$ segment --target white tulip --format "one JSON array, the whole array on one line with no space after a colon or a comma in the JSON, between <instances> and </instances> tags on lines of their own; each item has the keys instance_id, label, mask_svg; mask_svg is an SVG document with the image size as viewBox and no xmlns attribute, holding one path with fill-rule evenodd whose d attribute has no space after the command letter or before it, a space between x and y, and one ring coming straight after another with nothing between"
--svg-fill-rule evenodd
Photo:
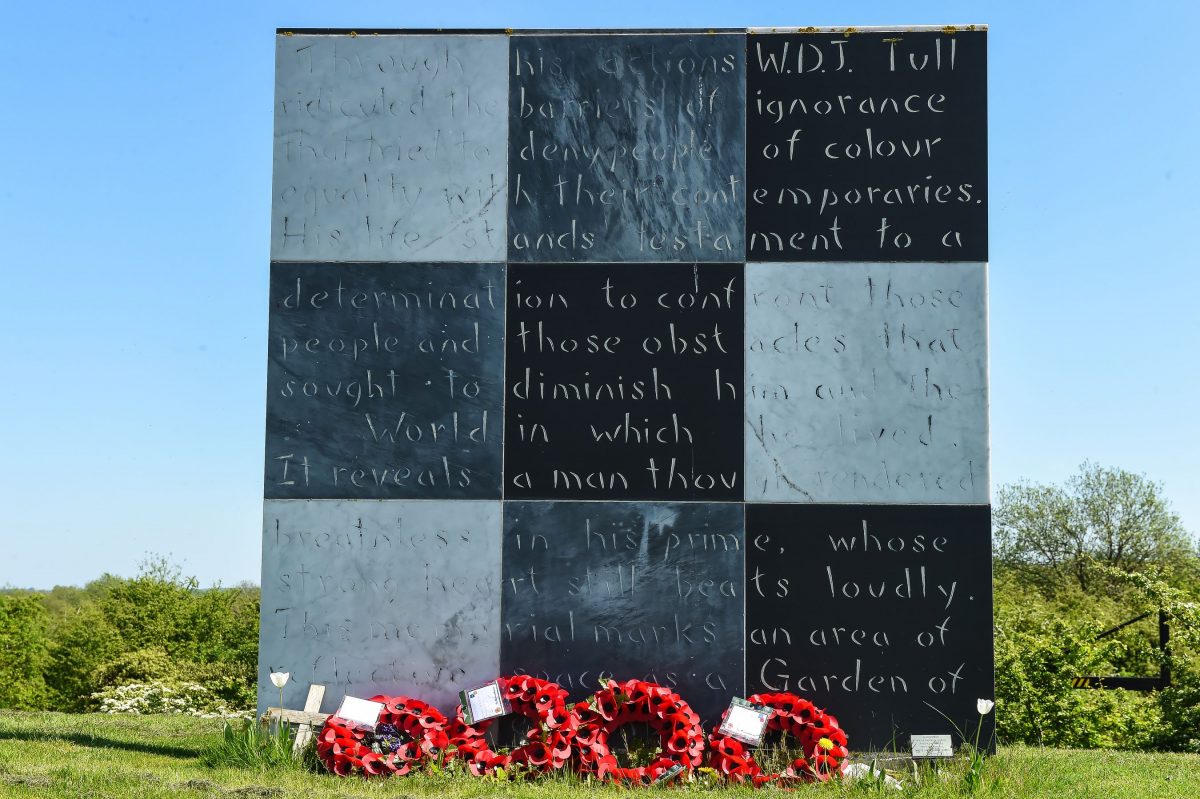
<instances>
[{"instance_id":1,"label":"white tulip","mask_svg":"<svg viewBox=\"0 0 1200 799\"><path fill-rule=\"evenodd\" d=\"M977 710L980 715L986 715L991 712L994 706L994 701L989 699L979 698L977 701Z\"/></svg>"},{"instance_id":2,"label":"white tulip","mask_svg":"<svg viewBox=\"0 0 1200 799\"><path fill-rule=\"evenodd\" d=\"M281 689L286 685L290 677L290 672L272 672L270 675L271 682L276 688Z\"/></svg>"}]
</instances>

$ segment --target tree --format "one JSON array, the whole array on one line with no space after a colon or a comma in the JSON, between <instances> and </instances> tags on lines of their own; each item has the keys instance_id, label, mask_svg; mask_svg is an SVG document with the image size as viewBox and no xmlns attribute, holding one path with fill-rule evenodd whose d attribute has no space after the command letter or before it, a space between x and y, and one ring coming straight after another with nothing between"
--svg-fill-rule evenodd
<instances>
[{"instance_id":1,"label":"tree","mask_svg":"<svg viewBox=\"0 0 1200 799\"><path fill-rule=\"evenodd\" d=\"M1161 486L1138 474L1085 462L1063 487L1023 482L1000 487L994 507L993 526L996 559L1001 566L1012 568L1025 579L1046 589L1072 581L1086 592L1096 588L1096 564L1136 573L1151 565L1173 567L1192 572L1196 569L1196 543L1162 495Z\"/></svg>"},{"instance_id":2,"label":"tree","mask_svg":"<svg viewBox=\"0 0 1200 799\"><path fill-rule=\"evenodd\" d=\"M251 586L200 589L194 577L186 576L162 557L151 556L132 579L105 575L81 589L55 589L49 596L48 662L43 672L55 710L85 710L95 705L91 694L126 683L156 680L197 682L234 707L252 707L256 699L259 590Z\"/></svg>"},{"instance_id":3,"label":"tree","mask_svg":"<svg viewBox=\"0 0 1200 799\"><path fill-rule=\"evenodd\" d=\"M47 690L41 673L47 657L44 634L47 615L42 607L39 595L13 592L0 594L0 708L27 709L40 708Z\"/></svg>"}]
</instances>

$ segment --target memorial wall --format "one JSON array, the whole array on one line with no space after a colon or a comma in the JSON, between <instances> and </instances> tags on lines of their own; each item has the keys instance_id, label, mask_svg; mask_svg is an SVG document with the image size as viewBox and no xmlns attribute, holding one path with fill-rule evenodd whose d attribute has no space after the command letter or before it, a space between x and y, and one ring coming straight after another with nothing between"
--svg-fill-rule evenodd
<instances>
[{"instance_id":1,"label":"memorial wall","mask_svg":"<svg viewBox=\"0 0 1200 799\"><path fill-rule=\"evenodd\" d=\"M268 672L291 671L286 701L298 706L309 683L326 684L326 712L345 695L410 694L452 712L459 692L508 673L535 673L585 698L604 676L648 678L675 688L711 723L735 696L779 690L799 693L838 716L855 749L906 747L908 735L975 730L975 699L993 696L988 424L986 31L943 29L771 29L682 31L280 31L277 38L264 499L260 704L278 700Z\"/></svg>"}]
</instances>

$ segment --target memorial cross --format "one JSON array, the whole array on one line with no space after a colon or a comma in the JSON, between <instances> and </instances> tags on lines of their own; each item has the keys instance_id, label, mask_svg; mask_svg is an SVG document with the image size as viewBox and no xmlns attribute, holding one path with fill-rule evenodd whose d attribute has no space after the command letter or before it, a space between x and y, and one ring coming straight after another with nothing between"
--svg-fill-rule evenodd
<instances>
[{"instance_id":1,"label":"memorial cross","mask_svg":"<svg viewBox=\"0 0 1200 799\"><path fill-rule=\"evenodd\" d=\"M312 738L313 725L321 726L331 714L320 713L319 709L325 692L325 685L314 684L310 686L303 710L299 711L281 708L270 708L264 716L265 720L298 725L293 746L293 756L298 757Z\"/></svg>"}]
</instances>

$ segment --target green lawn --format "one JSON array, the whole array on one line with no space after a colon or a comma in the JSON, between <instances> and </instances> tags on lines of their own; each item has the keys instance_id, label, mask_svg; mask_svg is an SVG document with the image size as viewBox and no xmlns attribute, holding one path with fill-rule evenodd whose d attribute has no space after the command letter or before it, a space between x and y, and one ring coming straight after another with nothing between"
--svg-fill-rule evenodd
<instances>
[{"instance_id":1,"label":"green lawn","mask_svg":"<svg viewBox=\"0 0 1200 799\"><path fill-rule=\"evenodd\" d=\"M0 797L150 797L265 797L276 799L372 797L478 799L564 799L566 794L594 793L629 796L628 790L592 786L561 778L535 783L505 783L461 777L418 777L369 782L289 769L270 771L208 767L201 761L202 752L220 738L221 722L178 717L146 717L0 712ZM1200 755L1123 753L1005 747L987 763L983 786L974 796L1028 799L1200 798ZM919 786L906 775L903 792L863 785L801 786L794 794L815 797L883 795L929 797L961 796L962 763L944 768L942 778L926 771ZM724 791L690 786L650 790L749 795L749 790Z\"/></svg>"}]
</instances>

